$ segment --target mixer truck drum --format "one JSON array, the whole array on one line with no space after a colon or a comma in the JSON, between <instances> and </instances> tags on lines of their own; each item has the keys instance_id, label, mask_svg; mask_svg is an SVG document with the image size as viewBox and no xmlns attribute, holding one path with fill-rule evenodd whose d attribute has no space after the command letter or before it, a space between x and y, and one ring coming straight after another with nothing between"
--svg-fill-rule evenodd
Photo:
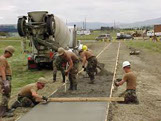
<instances>
[{"instance_id":1,"label":"mixer truck drum","mask_svg":"<svg viewBox=\"0 0 161 121\"><path fill-rule=\"evenodd\" d=\"M17 29L20 36L22 37L26 36L26 28L25 27L26 23L26 19L23 17L24 18L19 18L18 20Z\"/></svg>"},{"instance_id":2,"label":"mixer truck drum","mask_svg":"<svg viewBox=\"0 0 161 121\"><path fill-rule=\"evenodd\" d=\"M54 29L55 31L54 27L55 29L55 24L54 17L55 16L51 15L47 17L47 30L49 35L54 35L54 31L55 33Z\"/></svg>"}]
</instances>

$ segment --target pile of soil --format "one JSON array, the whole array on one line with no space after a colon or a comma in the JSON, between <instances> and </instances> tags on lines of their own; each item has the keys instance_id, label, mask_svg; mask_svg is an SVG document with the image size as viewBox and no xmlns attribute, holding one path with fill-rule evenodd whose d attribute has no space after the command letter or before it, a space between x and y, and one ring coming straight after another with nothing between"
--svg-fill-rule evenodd
<instances>
[{"instance_id":1,"label":"pile of soil","mask_svg":"<svg viewBox=\"0 0 161 121\"><path fill-rule=\"evenodd\" d=\"M112 73L106 71L107 73L103 75L99 76L98 74L95 79L95 83L93 84L89 84L87 83L91 80L87 77L81 76L79 76L78 81L78 86L76 91L72 91L68 90L67 91L65 94L64 88L65 87L63 87L56 92L52 97L105 97L109 96L110 91L111 87L111 82L113 75ZM69 87L69 83L67 83L67 88L68 86L67 90Z\"/></svg>"}]
</instances>

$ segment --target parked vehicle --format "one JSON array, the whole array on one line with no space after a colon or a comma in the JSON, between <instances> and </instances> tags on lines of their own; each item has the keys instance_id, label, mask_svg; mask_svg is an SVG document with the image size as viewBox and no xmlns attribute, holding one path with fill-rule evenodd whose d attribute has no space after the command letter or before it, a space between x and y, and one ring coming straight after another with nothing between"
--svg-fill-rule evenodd
<instances>
[{"instance_id":1,"label":"parked vehicle","mask_svg":"<svg viewBox=\"0 0 161 121\"><path fill-rule=\"evenodd\" d=\"M103 40L107 40L111 41L112 39L111 35L109 34L103 34L101 35L100 35L94 39L98 40L96 41Z\"/></svg>"},{"instance_id":2,"label":"parked vehicle","mask_svg":"<svg viewBox=\"0 0 161 121\"><path fill-rule=\"evenodd\" d=\"M147 31L147 36L149 37L153 37L154 35L154 31Z\"/></svg>"},{"instance_id":3,"label":"parked vehicle","mask_svg":"<svg viewBox=\"0 0 161 121\"><path fill-rule=\"evenodd\" d=\"M88 30L79 30L81 31L77 31L77 35L90 35L92 33Z\"/></svg>"},{"instance_id":4,"label":"parked vehicle","mask_svg":"<svg viewBox=\"0 0 161 121\"><path fill-rule=\"evenodd\" d=\"M27 38L25 37L29 38L32 44L32 52L28 57L28 67L29 69L36 68L40 68L46 66L52 67L53 60L53 56L59 47L67 48L74 48L77 46L76 35L76 27L72 27L68 28L65 24L65 23L61 21L58 17L52 14L48 14L48 12L46 11L36 11L32 12L28 12L28 16L23 16L18 19L17 27L19 35L22 37Z\"/></svg>"},{"instance_id":5,"label":"parked vehicle","mask_svg":"<svg viewBox=\"0 0 161 121\"><path fill-rule=\"evenodd\" d=\"M154 36L154 31L153 30L151 31L147 31L147 36L151 38L152 37ZM161 36L161 32L155 32L155 34L157 37Z\"/></svg>"},{"instance_id":6,"label":"parked vehicle","mask_svg":"<svg viewBox=\"0 0 161 121\"><path fill-rule=\"evenodd\" d=\"M126 34L119 33L121 34L117 33L117 38L115 39L134 39L132 35Z\"/></svg>"}]
</instances>

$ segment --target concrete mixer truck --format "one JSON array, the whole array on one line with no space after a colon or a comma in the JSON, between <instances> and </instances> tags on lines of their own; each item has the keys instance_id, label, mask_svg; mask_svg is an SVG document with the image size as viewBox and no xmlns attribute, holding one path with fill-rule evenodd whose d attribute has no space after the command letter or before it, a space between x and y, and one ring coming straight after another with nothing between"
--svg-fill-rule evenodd
<instances>
[{"instance_id":1,"label":"concrete mixer truck","mask_svg":"<svg viewBox=\"0 0 161 121\"><path fill-rule=\"evenodd\" d=\"M28 68L30 69L37 68L39 69L45 66L47 66L52 67L52 63L53 59L52 58L55 53L59 47L67 48L71 48L73 49L77 48L76 33L76 26L68 28L58 17L52 14L50 14L46 11L35 11L33 12L28 12L28 16L22 16L18 18L17 29L20 36L24 38L28 38L31 42L32 48L32 53L28 55Z\"/></svg>"}]
</instances>

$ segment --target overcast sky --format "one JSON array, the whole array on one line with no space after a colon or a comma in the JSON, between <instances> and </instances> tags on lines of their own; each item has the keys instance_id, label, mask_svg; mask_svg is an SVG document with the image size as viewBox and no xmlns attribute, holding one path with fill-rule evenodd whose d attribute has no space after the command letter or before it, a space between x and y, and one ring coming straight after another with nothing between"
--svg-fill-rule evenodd
<instances>
[{"instance_id":1,"label":"overcast sky","mask_svg":"<svg viewBox=\"0 0 161 121\"><path fill-rule=\"evenodd\" d=\"M161 0L0 0L0 24L16 24L17 22L17 18L18 16L27 15L27 12L32 11L43 10L49 11L49 13L52 13L59 17L64 21L72 22L76 22L83 21L86 17L88 22L103 22L107 23L117 21L115 22L127 23L139 21L161 17Z\"/></svg>"}]
</instances>

